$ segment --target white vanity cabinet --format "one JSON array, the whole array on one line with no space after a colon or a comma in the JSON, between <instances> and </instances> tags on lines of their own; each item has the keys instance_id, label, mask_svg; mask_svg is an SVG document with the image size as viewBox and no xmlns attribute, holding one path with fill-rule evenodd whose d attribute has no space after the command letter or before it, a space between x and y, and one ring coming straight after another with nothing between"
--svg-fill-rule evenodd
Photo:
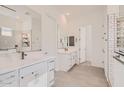
<instances>
[{"instance_id":1,"label":"white vanity cabinet","mask_svg":"<svg viewBox=\"0 0 124 93\"><path fill-rule=\"evenodd\" d=\"M43 87L47 86L47 62L40 62L42 63L31 65L33 66L30 66L20 69L19 74L21 75L19 76L20 82L20 86L25 87L25 86L32 87Z\"/></svg>"},{"instance_id":2,"label":"white vanity cabinet","mask_svg":"<svg viewBox=\"0 0 124 93\"><path fill-rule=\"evenodd\" d=\"M72 59L71 58L72 62L72 66L78 62L78 55L76 50L75 52L71 53L71 57Z\"/></svg>"},{"instance_id":3,"label":"white vanity cabinet","mask_svg":"<svg viewBox=\"0 0 124 93\"><path fill-rule=\"evenodd\" d=\"M15 56L18 54L11 55L13 56L10 55L6 57L2 56L2 58L0 55L0 59L4 62L2 63L1 61L0 66L0 87L43 87L52 86L54 83L54 73L55 65L54 67L55 63L55 57L51 57L44 55L42 55L42 54L38 52L39 53L34 52L36 53L29 53L28 56L26 56L24 60L20 60L20 55L19 57ZM14 58L16 57L17 59Z\"/></svg>"},{"instance_id":4,"label":"white vanity cabinet","mask_svg":"<svg viewBox=\"0 0 124 93\"><path fill-rule=\"evenodd\" d=\"M18 70L16 70L14 71L2 74L0 74L0 87L17 87L18 85Z\"/></svg>"},{"instance_id":5,"label":"white vanity cabinet","mask_svg":"<svg viewBox=\"0 0 124 93\"><path fill-rule=\"evenodd\" d=\"M54 80L55 64L55 60L54 58L50 58L50 59L44 61L27 67L25 67L19 70L19 83L21 87L27 87L25 86L32 87L44 87L51 86L53 85L55 80Z\"/></svg>"},{"instance_id":6,"label":"white vanity cabinet","mask_svg":"<svg viewBox=\"0 0 124 93\"><path fill-rule=\"evenodd\" d=\"M68 71L75 65L78 60L77 52L75 50L74 52L66 53L58 53L57 62L59 63L59 67L58 67L60 71Z\"/></svg>"},{"instance_id":7,"label":"white vanity cabinet","mask_svg":"<svg viewBox=\"0 0 124 93\"><path fill-rule=\"evenodd\" d=\"M70 62L68 62L71 58L69 60L69 56L67 54L59 53L58 52L57 60L58 64L57 69L58 67L57 71L68 71L69 65Z\"/></svg>"},{"instance_id":8,"label":"white vanity cabinet","mask_svg":"<svg viewBox=\"0 0 124 93\"><path fill-rule=\"evenodd\" d=\"M54 77L55 67L55 61L56 60L52 59L48 61L48 77L47 75L48 79L48 86L52 86L53 85L55 81Z\"/></svg>"}]
</instances>

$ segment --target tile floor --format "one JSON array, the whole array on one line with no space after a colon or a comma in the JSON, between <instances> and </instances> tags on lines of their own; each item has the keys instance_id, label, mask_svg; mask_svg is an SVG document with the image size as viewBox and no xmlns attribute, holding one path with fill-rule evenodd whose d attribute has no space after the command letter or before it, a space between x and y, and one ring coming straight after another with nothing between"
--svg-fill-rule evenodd
<instances>
[{"instance_id":1,"label":"tile floor","mask_svg":"<svg viewBox=\"0 0 124 93\"><path fill-rule=\"evenodd\" d=\"M91 66L88 64L89 65L85 64L81 64L79 65L74 66L69 72L67 72L59 71L55 73L55 85L54 83L53 87L107 87L109 86L106 80L104 72L104 69Z\"/></svg>"}]
</instances>

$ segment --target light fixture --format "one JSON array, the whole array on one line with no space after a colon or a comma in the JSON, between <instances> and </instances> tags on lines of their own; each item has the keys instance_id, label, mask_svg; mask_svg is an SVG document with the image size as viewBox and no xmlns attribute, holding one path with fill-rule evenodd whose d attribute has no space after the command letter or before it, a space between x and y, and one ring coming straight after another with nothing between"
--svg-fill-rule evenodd
<instances>
[{"instance_id":1,"label":"light fixture","mask_svg":"<svg viewBox=\"0 0 124 93\"><path fill-rule=\"evenodd\" d=\"M69 14L71 13L66 13L67 16L71 15Z\"/></svg>"}]
</instances>

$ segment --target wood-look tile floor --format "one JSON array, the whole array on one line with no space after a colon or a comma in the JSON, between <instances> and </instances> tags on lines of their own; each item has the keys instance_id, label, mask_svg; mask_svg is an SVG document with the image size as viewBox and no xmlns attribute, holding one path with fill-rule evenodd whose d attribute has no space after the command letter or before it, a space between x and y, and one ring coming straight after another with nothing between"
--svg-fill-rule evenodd
<instances>
[{"instance_id":1,"label":"wood-look tile floor","mask_svg":"<svg viewBox=\"0 0 124 93\"><path fill-rule=\"evenodd\" d=\"M79 64L81 65L77 65L70 70L69 72L57 71L55 74L55 85L54 83L53 87L108 87L108 84L106 78L105 79L104 69L95 67L89 65Z\"/></svg>"}]
</instances>

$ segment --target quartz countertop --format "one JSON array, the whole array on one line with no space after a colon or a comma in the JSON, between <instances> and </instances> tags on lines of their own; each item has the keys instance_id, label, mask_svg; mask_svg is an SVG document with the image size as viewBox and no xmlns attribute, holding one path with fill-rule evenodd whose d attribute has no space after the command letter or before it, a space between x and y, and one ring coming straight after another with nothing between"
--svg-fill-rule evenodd
<instances>
[{"instance_id":1,"label":"quartz countertop","mask_svg":"<svg viewBox=\"0 0 124 93\"><path fill-rule=\"evenodd\" d=\"M0 55L0 74L2 74L8 72L13 71L17 69L18 69L31 65L42 62L55 58L56 57L50 57L40 52L30 52L25 54L27 54L27 55L23 61L21 58L21 54L20 53L16 53L4 54Z\"/></svg>"},{"instance_id":2,"label":"quartz countertop","mask_svg":"<svg viewBox=\"0 0 124 93\"><path fill-rule=\"evenodd\" d=\"M58 49L58 53L63 54L69 54L78 50L75 48L68 48L68 51L65 51L65 49Z\"/></svg>"}]
</instances>

